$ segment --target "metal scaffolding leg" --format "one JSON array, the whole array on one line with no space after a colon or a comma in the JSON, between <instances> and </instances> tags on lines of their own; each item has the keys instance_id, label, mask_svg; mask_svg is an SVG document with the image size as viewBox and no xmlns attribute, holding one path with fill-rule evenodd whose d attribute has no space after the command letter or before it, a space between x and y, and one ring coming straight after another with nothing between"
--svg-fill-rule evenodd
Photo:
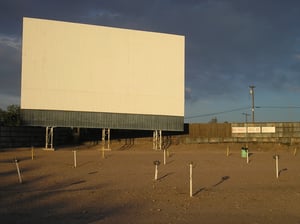
<instances>
[{"instance_id":1,"label":"metal scaffolding leg","mask_svg":"<svg viewBox=\"0 0 300 224\"><path fill-rule=\"evenodd\" d=\"M157 130L154 130L153 133L153 150L157 150Z\"/></svg>"},{"instance_id":2,"label":"metal scaffolding leg","mask_svg":"<svg viewBox=\"0 0 300 224\"><path fill-rule=\"evenodd\" d=\"M110 130L108 127L107 132L107 149L110 150Z\"/></svg>"},{"instance_id":3,"label":"metal scaffolding leg","mask_svg":"<svg viewBox=\"0 0 300 224\"><path fill-rule=\"evenodd\" d=\"M162 130L154 130L153 133L153 149L157 150L160 149L161 151L162 147Z\"/></svg>"},{"instance_id":4,"label":"metal scaffolding leg","mask_svg":"<svg viewBox=\"0 0 300 224\"><path fill-rule=\"evenodd\" d=\"M162 130L159 130L159 149L162 150Z\"/></svg>"},{"instance_id":5,"label":"metal scaffolding leg","mask_svg":"<svg viewBox=\"0 0 300 224\"><path fill-rule=\"evenodd\" d=\"M103 128L102 131L102 150L111 150L110 147L110 130L109 128L105 129L107 128Z\"/></svg>"},{"instance_id":6,"label":"metal scaffolding leg","mask_svg":"<svg viewBox=\"0 0 300 224\"><path fill-rule=\"evenodd\" d=\"M46 139L45 148L47 150L54 150L53 145L53 137L54 133L53 131L54 127L48 127L47 125L46 130L46 137L45 141Z\"/></svg>"}]
</instances>

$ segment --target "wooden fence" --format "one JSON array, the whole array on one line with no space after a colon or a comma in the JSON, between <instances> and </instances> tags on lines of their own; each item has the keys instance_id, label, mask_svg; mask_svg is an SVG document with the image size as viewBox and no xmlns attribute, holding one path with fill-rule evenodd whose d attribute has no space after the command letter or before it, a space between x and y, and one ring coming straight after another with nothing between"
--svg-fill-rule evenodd
<instances>
[{"instance_id":1,"label":"wooden fence","mask_svg":"<svg viewBox=\"0 0 300 224\"><path fill-rule=\"evenodd\" d=\"M283 122L265 123L261 122L262 123L213 123L203 124L199 123L193 124L185 124L184 132L163 132L163 136L167 137L168 141L172 138L174 142L187 144L194 143L226 143L230 142L234 143L253 142L272 142L288 144L300 144L300 122ZM0 148L17 147L28 147L32 146L41 147L45 146L45 127L0 127ZM54 145L66 145L76 143L76 141L101 141L101 129L81 129L79 136L74 135L74 129L70 128L54 128ZM136 139L147 138L150 142L152 139L153 131L123 130L111 130L111 139ZM238 127L241 130L247 130L244 128L251 128L259 131L251 132L244 132L239 133L235 132ZM263 131L265 130L271 130L271 132Z\"/></svg>"},{"instance_id":2,"label":"wooden fence","mask_svg":"<svg viewBox=\"0 0 300 224\"><path fill-rule=\"evenodd\" d=\"M0 148L4 148L25 147L32 147L30 146L39 147L45 147L45 138L46 134L45 127L38 127L20 126L14 127L0 126ZM72 133L72 129L68 128L54 128L54 145L59 145L70 144L73 139Z\"/></svg>"},{"instance_id":3,"label":"wooden fence","mask_svg":"<svg viewBox=\"0 0 300 224\"><path fill-rule=\"evenodd\" d=\"M196 123L198 124L189 124L188 127L188 136L192 138L200 138L198 137L210 138L223 137L221 138L231 137L231 124L229 123L214 123L202 124Z\"/></svg>"},{"instance_id":4,"label":"wooden fence","mask_svg":"<svg viewBox=\"0 0 300 224\"><path fill-rule=\"evenodd\" d=\"M225 143L230 142L235 143L254 142L258 142L292 144L300 144L300 122L258 122L256 123L225 123L203 124L189 124L188 134L184 135L180 137L182 143ZM242 131L237 133L234 131L238 126ZM271 131L263 131L265 130L273 130Z\"/></svg>"}]
</instances>

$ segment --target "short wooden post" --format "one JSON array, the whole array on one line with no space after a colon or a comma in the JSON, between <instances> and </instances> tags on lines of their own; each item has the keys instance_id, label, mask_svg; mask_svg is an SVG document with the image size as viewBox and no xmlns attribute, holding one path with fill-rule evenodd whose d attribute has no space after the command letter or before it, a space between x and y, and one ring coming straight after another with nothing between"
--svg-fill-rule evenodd
<instances>
[{"instance_id":1,"label":"short wooden post","mask_svg":"<svg viewBox=\"0 0 300 224\"><path fill-rule=\"evenodd\" d=\"M230 150L229 146L228 145L227 147L226 154L228 158Z\"/></svg>"},{"instance_id":2,"label":"short wooden post","mask_svg":"<svg viewBox=\"0 0 300 224\"><path fill-rule=\"evenodd\" d=\"M163 149L164 153L164 165L166 165L166 149Z\"/></svg>"},{"instance_id":3,"label":"short wooden post","mask_svg":"<svg viewBox=\"0 0 300 224\"><path fill-rule=\"evenodd\" d=\"M294 156L296 156L297 152L297 147L295 147L294 150Z\"/></svg>"},{"instance_id":4,"label":"short wooden post","mask_svg":"<svg viewBox=\"0 0 300 224\"><path fill-rule=\"evenodd\" d=\"M19 183L22 183L22 179L20 170L18 162L17 158L16 160L15 158L15 162L17 170L19 181Z\"/></svg>"}]
</instances>

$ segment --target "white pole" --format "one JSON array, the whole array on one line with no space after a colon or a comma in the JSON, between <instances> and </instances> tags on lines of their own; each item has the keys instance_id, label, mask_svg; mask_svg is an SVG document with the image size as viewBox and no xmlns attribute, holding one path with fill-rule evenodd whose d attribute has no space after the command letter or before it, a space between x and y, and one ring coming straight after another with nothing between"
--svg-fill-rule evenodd
<instances>
[{"instance_id":1,"label":"white pole","mask_svg":"<svg viewBox=\"0 0 300 224\"><path fill-rule=\"evenodd\" d=\"M44 137L46 137L45 141L46 141L45 145L45 149L48 149L48 145L49 139L48 140L49 136L48 137L49 133L48 128L49 128L47 125L46 130L46 136Z\"/></svg>"},{"instance_id":2,"label":"white pole","mask_svg":"<svg viewBox=\"0 0 300 224\"><path fill-rule=\"evenodd\" d=\"M161 151L162 147L162 130L159 130L159 148Z\"/></svg>"},{"instance_id":3,"label":"white pole","mask_svg":"<svg viewBox=\"0 0 300 224\"><path fill-rule=\"evenodd\" d=\"M19 160L15 159L16 166L19 180L20 183L22 183L22 179L19 167L18 162L18 161Z\"/></svg>"},{"instance_id":4,"label":"white pole","mask_svg":"<svg viewBox=\"0 0 300 224\"><path fill-rule=\"evenodd\" d=\"M160 161L158 160L154 161L153 160L153 164L155 165L155 171L154 180L156 181L158 177L158 166L160 165Z\"/></svg>"},{"instance_id":5,"label":"white pole","mask_svg":"<svg viewBox=\"0 0 300 224\"><path fill-rule=\"evenodd\" d=\"M155 150L158 150L158 130L155 130Z\"/></svg>"},{"instance_id":6,"label":"white pole","mask_svg":"<svg viewBox=\"0 0 300 224\"><path fill-rule=\"evenodd\" d=\"M279 176L279 168L278 159L278 155L275 156L276 164L276 178L280 177Z\"/></svg>"},{"instance_id":7,"label":"white pole","mask_svg":"<svg viewBox=\"0 0 300 224\"><path fill-rule=\"evenodd\" d=\"M105 146L105 128L103 128L102 131L102 158L105 158L104 150Z\"/></svg>"},{"instance_id":8,"label":"white pole","mask_svg":"<svg viewBox=\"0 0 300 224\"><path fill-rule=\"evenodd\" d=\"M162 150L164 151L164 165L166 165L166 149Z\"/></svg>"},{"instance_id":9,"label":"white pole","mask_svg":"<svg viewBox=\"0 0 300 224\"><path fill-rule=\"evenodd\" d=\"M153 137L152 141L153 145L153 150L156 149L155 144L155 138L156 134L154 129L153 131Z\"/></svg>"},{"instance_id":10,"label":"white pole","mask_svg":"<svg viewBox=\"0 0 300 224\"><path fill-rule=\"evenodd\" d=\"M51 127L50 129L51 139L50 138L51 144L51 151L53 148L53 140L54 130L53 129L55 128Z\"/></svg>"},{"instance_id":11,"label":"white pole","mask_svg":"<svg viewBox=\"0 0 300 224\"><path fill-rule=\"evenodd\" d=\"M109 150L110 148L110 130L108 127L107 132L108 137L108 141L107 146Z\"/></svg>"},{"instance_id":12,"label":"white pole","mask_svg":"<svg viewBox=\"0 0 300 224\"><path fill-rule=\"evenodd\" d=\"M76 150L73 151L74 157L74 168L78 167L77 166L77 161Z\"/></svg>"},{"instance_id":13,"label":"white pole","mask_svg":"<svg viewBox=\"0 0 300 224\"><path fill-rule=\"evenodd\" d=\"M192 171L193 163L191 162L189 166L190 166L190 197L193 197L192 180Z\"/></svg>"},{"instance_id":14,"label":"white pole","mask_svg":"<svg viewBox=\"0 0 300 224\"><path fill-rule=\"evenodd\" d=\"M105 145L105 133L106 129L104 128L102 128L102 146L104 149Z\"/></svg>"}]
</instances>

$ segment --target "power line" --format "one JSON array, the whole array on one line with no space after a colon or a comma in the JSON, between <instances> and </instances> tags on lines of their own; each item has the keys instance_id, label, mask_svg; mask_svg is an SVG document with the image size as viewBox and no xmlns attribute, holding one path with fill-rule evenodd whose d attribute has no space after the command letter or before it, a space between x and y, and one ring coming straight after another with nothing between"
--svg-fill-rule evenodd
<instances>
[{"instance_id":1,"label":"power line","mask_svg":"<svg viewBox=\"0 0 300 224\"><path fill-rule=\"evenodd\" d=\"M265 109L263 108L276 109L299 109L300 107L300 106L257 106L254 108L260 108Z\"/></svg>"},{"instance_id":2,"label":"power line","mask_svg":"<svg viewBox=\"0 0 300 224\"><path fill-rule=\"evenodd\" d=\"M222 114L238 111L240 111L245 110L250 108L248 107L243 107L239 108L223 111L211 113L195 115L193 116L188 116L184 118L186 119L190 119L202 117L212 116ZM300 106L255 106L255 108L264 109L300 109Z\"/></svg>"},{"instance_id":3,"label":"power line","mask_svg":"<svg viewBox=\"0 0 300 224\"><path fill-rule=\"evenodd\" d=\"M203 117L217 115L227 113L238 111L245 110L245 109L249 109L249 107L241 107L243 108L238 108L230 110L223 111L219 112L204 114L203 114L192 116L184 117L187 119L189 119Z\"/></svg>"}]
</instances>

